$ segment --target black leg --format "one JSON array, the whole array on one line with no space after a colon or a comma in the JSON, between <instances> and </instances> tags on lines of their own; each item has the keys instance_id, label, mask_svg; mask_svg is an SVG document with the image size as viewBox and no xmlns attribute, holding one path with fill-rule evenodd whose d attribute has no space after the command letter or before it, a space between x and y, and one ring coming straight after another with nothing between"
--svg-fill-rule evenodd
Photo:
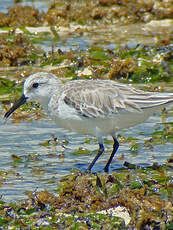
<instances>
[{"instance_id":1,"label":"black leg","mask_svg":"<svg viewBox=\"0 0 173 230\"><path fill-rule=\"evenodd\" d=\"M114 142L113 146L113 150L109 159L107 162L105 168L104 166L104 170L107 174L109 170L109 166L115 154L119 147L119 144L116 138L114 136L113 138Z\"/></svg>"},{"instance_id":2,"label":"black leg","mask_svg":"<svg viewBox=\"0 0 173 230\"><path fill-rule=\"evenodd\" d=\"M103 144L99 144L99 149L97 154L93 160L89 165L87 169L87 171L89 171L90 172L92 167L93 167L98 158L101 156L104 151L104 145Z\"/></svg>"}]
</instances>

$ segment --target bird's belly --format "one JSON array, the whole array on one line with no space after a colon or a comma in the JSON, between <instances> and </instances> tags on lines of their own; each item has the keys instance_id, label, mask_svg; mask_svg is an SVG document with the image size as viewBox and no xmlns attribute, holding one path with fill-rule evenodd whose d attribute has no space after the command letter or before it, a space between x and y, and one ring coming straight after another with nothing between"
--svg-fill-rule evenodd
<instances>
[{"instance_id":1,"label":"bird's belly","mask_svg":"<svg viewBox=\"0 0 173 230\"><path fill-rule=\"evenodd\" d=\"M61 113L50 113L50 115L55 122L58 126L71 131L81 134L85 134L92 135L97 137L99 136L112 135L116 133L117 131L134 126L145 121L147 118L155 112L157 112L152 109L151 109L139 112L127 112L127 111L114 114L110 116L92 118L88 118L80 116L80 115L73 111L71 112L63 110L63 114Z\"/></svg>"},{"instance_id":2,"label":"bird's belly","mask_svg":"<svg viewBox=\"0 0 173 230\"><path fill-rule=\"evenodd\" d=\"M105 135L110 134L109 130L106 125L102 125L102 127L100 127L100 122L97 121L97 119L86 119L88 118L81 120L69 119L55 118L54 120L56 124L62 128L75 132L80 134L84 134L96 136ZM103 122L103 124L108 124L107 123L107 122Z\"/></svg>"},{"instance_id":3,"label":"bird's belly","mask_svg":"<svg viewBox=\"0 0 173 230\"><path fill-rule=\"evenodd\" d=\"M136 114L132 113L134 114L123 114L112 117L102 118L94 118L74 119L64 119L56 117L54 120L55 122L58 126L71 131L81 134L86 134L90 135L97 136L113 135L116 131L121 130L125 128L131 127L142 122L146 120L148 116L147 117L142 114Z\"/></svg>"}]
</instances>

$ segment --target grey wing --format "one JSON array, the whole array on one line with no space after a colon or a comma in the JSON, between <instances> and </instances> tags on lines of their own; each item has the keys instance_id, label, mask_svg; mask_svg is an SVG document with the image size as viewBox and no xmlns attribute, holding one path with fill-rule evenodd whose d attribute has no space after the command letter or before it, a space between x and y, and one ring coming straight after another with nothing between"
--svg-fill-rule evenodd
<instances>
[{"instance_id":1,"label":"grey wing","mask_svg":"<svg viewBox=\"0 0 173 230\"><path fill-rule=\"evenodd\" d=\"M135 104L137 104L135 105L141 109L147 109L155 107L163 106L173 102L173 94L155 93L144 92L140 90L136 90L136 93L134 93L130 95L128 95L128 100Z\"/></svg>"},{"instance_id":2,"label":"grey wing","mask_svg":"<svg viewBox=\"0 0 173 230\"><path fill-rule=\"evenodd\" d=\"M123 85L109 84L100 85L99 83L88 86L90 87L85 86L85 88L83 85L78 87L76 86L74 91L73 86L71 89L67 90L65 95L64 98L64 102L70 106L71 106L76 109L77 112L82 116L88 118L111 116L121 111L132 112L141 112L140 106L132 101L128 99L128 93L122 92L120 85L123 89ZM128 91L129 89L124 86L124 90ZM93 83L95 83L94 80Z\"/></svg>"}]
</instances>

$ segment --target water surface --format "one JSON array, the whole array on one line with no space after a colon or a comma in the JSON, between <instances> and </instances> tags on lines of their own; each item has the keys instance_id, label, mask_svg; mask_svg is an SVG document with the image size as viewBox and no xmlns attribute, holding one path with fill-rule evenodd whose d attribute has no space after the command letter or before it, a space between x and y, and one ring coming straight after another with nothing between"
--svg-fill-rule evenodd
<instances>
[{"instance_id":1,"label":"water surface","mask_svg":"<svg viewBox=\"0 0 173 230\"><path fill-rule=\"evenodd\" d=\"M57 127L48 117L38 121L28 122L22 122L18 124L12 123L10 119L4 124L1 115L0 124L0 163L0 171L7 172L6 178L0 189L0 193L4 199L11 200L25 198L25 190L46 189L53 191L57 189L57 179L69 173L71 169L77 169L84 171L87 167L89 162L94 158L98 145L96 140L94 137L84 136L69 132ZM119 132L126 137L136 137L138 138L137 142L140 146L136 154L129 150L129 142L121 144L118 152L111 166L111 171L122 168L125 160L131 163L143 166L151 165L155 162L162 164L172 155L173 143L169 143L154 146L153 150L146 149L144 146L145 139L150 139L152 132L156 129L161 129L164 127L160 123L161 119L158 115L157 116L153 116L146 122L130 129ZM110 140L107 145L105 143L106 151L98 161L92 171L103 171L103 168L111 152L112 147L111 138L107 136L105 140ZM44 147L41 144L50 139L53 134L58 138L59 144L56 146ZM74 154L81 147L89 151L89 154ZM22 160L20 162L16 162L12 156L13 155L19 156ZM124 156L124 160L117 159L123 154ZM168 121L172 119L169 117Z\"/></svg>"}]
</instances>

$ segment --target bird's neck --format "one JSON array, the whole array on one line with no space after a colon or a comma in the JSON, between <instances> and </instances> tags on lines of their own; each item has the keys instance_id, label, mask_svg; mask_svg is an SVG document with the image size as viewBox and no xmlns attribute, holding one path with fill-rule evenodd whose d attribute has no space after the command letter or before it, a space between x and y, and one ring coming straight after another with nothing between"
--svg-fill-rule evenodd
<instances>
[{"instance_id":1,"label":"bird's neck","mask_svg":"<svg viewBox=\"0 0 173 230\"><path fill-rule=\"evenodd\" d=\"M48 106L49 102L54 94L55 94L55 92L59 91L62 85L63 85L62 82L58 81L58 85L56 81L55 84L52 84L50 89L49 87L47 90L47 95L46 97L42 97L40 101L40 103L43 108L47 113L48 111Z\"/></svg>"}]
</instances>

